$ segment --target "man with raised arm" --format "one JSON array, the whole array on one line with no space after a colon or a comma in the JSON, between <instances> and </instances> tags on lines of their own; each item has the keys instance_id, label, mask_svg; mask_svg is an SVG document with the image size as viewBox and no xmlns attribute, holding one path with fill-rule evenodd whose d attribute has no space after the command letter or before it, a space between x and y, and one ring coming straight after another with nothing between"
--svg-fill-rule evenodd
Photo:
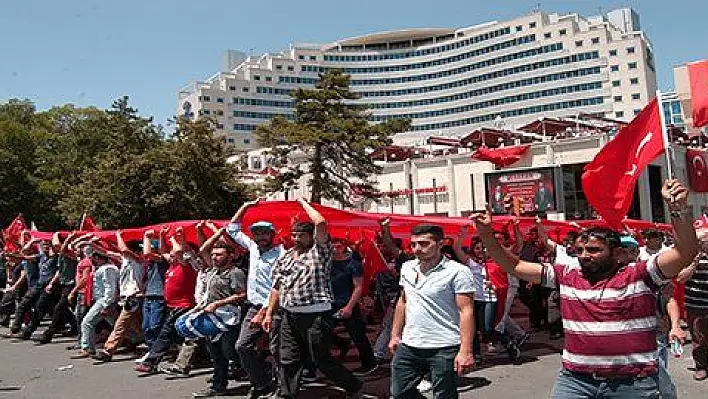
<instances>
[{"instance_id":1,"label":"man with raised arm","mask_svg":"<svg viewBox=\"0 0 708 399\"><path fill-rule=\"evenodd\" d=\"M227 228L227 232L234 241L249 251L249 265L246 300L248 309L242 324L236 346L242 365L247 372L252 387L247 398L254 399L267 395L275 389L272 383L274 377L269 373L272 368L268 367L263 356L259 354L257 349L258 341L268 335L274 358L277 360L277 334L277 329L271 330L270 334L263 330L261 323L265 314L272 285L271 275L273 266L284 250L281 245L274 246L275 231L274 226L266 220L257 221L250 226L251 238L242 232L242 219L247 210L257 205L259 200L244 203L233 216Z\"/></svg>"},{"instance_id":2,"label":"man with raised arm","mask_svg":"<svg viewBox=\"0 0 708 399\"><path fill-rule=\"evenodd\" d=\"M347 369L340 363L334 360L330 354L332 327L327 320L332 308L332 294L330 290L332 246L325 218L304 200L300 198L299 202L312 222L296 222L291 229L291 235L295 245L292 249L286 251L273 267L273 284L268 307L263 322L264 330L270 331L273 313L279 306L282 310L282 322L280 328L280 344L279 353L281 365L279 373L281 386L278 398L297 398L304 361L310 358L321 371L332 381L346 390L348 398L361 398L361 382Z\"/></svg>"},{"instance_id":3,"label":"man with raised arm","mask_svg":"<svg viewBox=\"0 0 708 399\"><path fill-rule=\"evenodd\" d=\"M647 261L627 265L620 262L618 257L622 252L619 233L603 228L593 228L583 232L576 241L576 249L579 265L563 264L544 264L522 261L500 247L493 237L491 210L472 214L478 231L490 254L501 267L522 279L550 287L559 287L562 300L561 312L565 334L561 371L556 381L553 394L554 398L658 397L656 326L657 322L657 305L656 294L661 284L669 280L690 264L697 253L697 241L690 210L687 203L688 191L678 180L667 180L662 187L662 196L668 205L676 238L676 244L672 249L655 255Z\"/></svg>"}]
</instances>

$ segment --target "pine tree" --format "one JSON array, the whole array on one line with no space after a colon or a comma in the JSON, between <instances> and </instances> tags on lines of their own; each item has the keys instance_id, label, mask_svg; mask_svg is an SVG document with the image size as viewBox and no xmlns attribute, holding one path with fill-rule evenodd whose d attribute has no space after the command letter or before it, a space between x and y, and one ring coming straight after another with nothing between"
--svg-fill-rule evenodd
<instances>
[{"instance_id":1,"label":"pine tree","mask_svg":"<svg viewBox=\"0 0 708 399\"><path fill-rule=\"evenodd\" d=\"M311 201L318 203L323 199L333 200L351 207L349 196L353 188L367 197L375 197L377 193L370 179L381 172L381 167L375 164L370 155L371 150L390 144L392 135L409 130L410 120L395 119L374 125L368 121L369 114L365 106L352 102L360 97L349 89L350 77L335 69L321 75L314 89L298 89L292 93L295 104L295 117L293 122L279 116L257 128L256 133L260 144L269 148L277 163L285 168L284 172L269 181L267 190L278 191L297 187L300 179L305 176L311 192ZM288 161L288 156L294 152L303 152L305 162L297 164Z\"/></svg>"}]
</instances>

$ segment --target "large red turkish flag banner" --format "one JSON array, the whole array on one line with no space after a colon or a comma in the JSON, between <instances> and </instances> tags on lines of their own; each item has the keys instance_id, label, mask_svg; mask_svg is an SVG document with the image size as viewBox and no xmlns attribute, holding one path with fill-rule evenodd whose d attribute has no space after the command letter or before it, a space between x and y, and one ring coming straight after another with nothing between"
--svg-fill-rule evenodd
<instances>
[{"instance_id":1,"label":"large red turkish flag banner","mask_svg":"<svg viewBox=\"0 0 708 399\"><path fill-rule=\"evenodd\" d=\"M686 152L686 162L690 186L694 191L703 193L708 192L708 165L707 161L708 157L706 150L688 148Z\"/></svg>"},{"instance_id":2,"label":"large red turkish flag banner","mask_svg":"<svg viewBox=\"0 0 708 399\"><path fill-rule=\"evenodd\" d=\"M660 111L657 99L655 97L643 110L608 143L604 146L591 162L585 166L582 181L583 190L589 203L608 224L611 228L622 229L622 221L627 214L632 202L636 182L642 172L648 164L665 150L661 121Z\"/></svg>"},{"instance_id":3,"label":"large red turkish flag banner","mask_svg":"<svg viewBox=\"0 0 708 399\"><path fill-rule=\"evenodd\" d=\"M708 125L708 59L694 63L688 64L688 68L690 84L692 109L693 125L698 128L703 126Z\"/></svg>"}]
</instances>

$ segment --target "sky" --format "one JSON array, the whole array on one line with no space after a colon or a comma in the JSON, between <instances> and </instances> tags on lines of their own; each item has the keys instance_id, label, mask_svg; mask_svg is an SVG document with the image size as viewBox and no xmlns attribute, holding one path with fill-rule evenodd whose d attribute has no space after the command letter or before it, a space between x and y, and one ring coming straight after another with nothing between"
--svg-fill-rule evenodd
<instances>
[{"instance_id":1,"label":"sky","mask_svg":"<svg viewBox=\"0 0 708 399\"><path fill-rule=\"evenodd\" d=\"M632 7L640 14L641 28L652 42L656 60L658 85L661 90L673 90L673 66L708 57L708 0L543 1L499 0L377 0L342 1L338 0L260 0L256 1L224 0L139 0L106 1L102 0L15 0L4 2L0 14L0 34L3 44L0 49L0 103L12 98L29 99L41 110L68 103L106 108L116 99L126 95L143 116L154 116L155 122L163 125L175 114L179 89L195 81L206 79L219 71L223 54L228 48L258 54L285 49L291 43L324 43L373 32L421 27L466 27L494 20L505 21L528 13L538 8L544 12L577 13L587 16L623 7Z\"/></svg>"}]
</instances>

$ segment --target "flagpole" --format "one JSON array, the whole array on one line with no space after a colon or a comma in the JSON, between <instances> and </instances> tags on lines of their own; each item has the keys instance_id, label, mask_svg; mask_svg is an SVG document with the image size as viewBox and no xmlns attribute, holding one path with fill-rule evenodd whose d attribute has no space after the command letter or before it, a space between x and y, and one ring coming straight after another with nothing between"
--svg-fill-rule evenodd
<instances>
[{"instance_id":1,"label":"flagpole","mask_svg":"<svg viewBox=\"0 0 708 399\"><path fill-rule=\"evenodd\" d=\"M663 141L664 141L666 161L667 165L667 171L668 179L673 179L673 166L672 164L673 154L670 141L668 135L663 106L661 99L661 90L656 90L656 96L660 119L661 124Z\"/></svg>"},{"instance_id":2,"label":"flagpole","mask_svg":"<svg viewBox=\"0 0 708 399\"><path fill-rule=\"evenodd\" d=\"M80 223L78 227L78 230L81 231L83 230L84 220L85 222L86 213L83 213Z\"/></svg>"}]
</instances>

